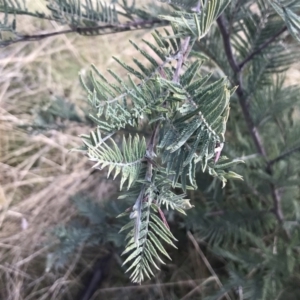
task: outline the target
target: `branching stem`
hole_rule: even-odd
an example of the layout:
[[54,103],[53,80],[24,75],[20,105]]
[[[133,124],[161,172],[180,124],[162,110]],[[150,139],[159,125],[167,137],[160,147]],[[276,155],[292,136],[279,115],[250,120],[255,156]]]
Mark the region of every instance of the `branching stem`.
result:
[[[154,160],[155,155],[154,148],[155,150],[157,135],[162,121],[158,121],[155,125],[154,129],[149,140],[146,151],[145,156],[147,164],[146,170],[145,179],[148,183],[151,183],[153,174],[153,165],[155,165]],[[175,72],[174,71],[173,81],[178,83],[180,78],[180,73],[184,63],[192,47],[190,44],[190,37],[187,37],[182,41],[180,49],[177,56],[177,64]],[[146,184],[144,184],[138,197],[133,207],[133,215],[135,218],[135,242],[138,246],[139,234],[138,234],[141,222],[141,211],[142,203],[145,197],[146,189]],[[167,104],[163,103],[164,107]]]
[[290,150],[283,153],[277,157],[271,160],[270,160],[268,164],[271,166],[276,163],[283,159],[284,159],[289,156],[296,152],[300,151],[300,146],[296,147]]
[[287,26],[285,26],[280,30],[275,34],[275,35],[271,37],[261,45],[254,51],[247,56],[239,65],[239,69],[241,70],[248,62],[252,60],[254,56],[258,55],[260,53],[279,37],[279,36],[287,30]]
[[[228,59],[230,65],[235,75],[235,84],[238,85],[237,94],[239,101],[247,126],[257,150],[259,154],[263,156],[266,161],[268,161],[267,153],[265,149],[258,129],[255,125],[250,113],[249,104],[247,100],[242,82],[242,67],[271,43],[282,33],[287,29],[283,28],[280,32],[276,33],[273,37],[268,40],[255,51],[250,54],[241,64],[238,64],[235,57],[234,57],[230,40],[230,36],[227,27],[225,16],[221,15],[217,20],[218,25],[222,36],[226,55]],[[281,198],[278,190],[274,184],[270,183],[271,194],[273,201],[273,211],[279,223],[281,223],[284,221],[284,217],[281,205]],[[266,172],[270,175],[274,174],[273,173],[272,165],[268,164],[266,168]]]

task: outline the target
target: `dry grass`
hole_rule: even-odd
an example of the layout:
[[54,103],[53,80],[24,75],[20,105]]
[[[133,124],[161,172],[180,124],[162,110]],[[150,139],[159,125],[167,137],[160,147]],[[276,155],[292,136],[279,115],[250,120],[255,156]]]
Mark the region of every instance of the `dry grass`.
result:
[[[3,49],[0,55],[0,193],[0,299],[14,300],[73,299],[80,287],[80,276],[103,254],[100,249],[95,252],[83,253],[79,250],[77,255],[68,267],[61,272],[45,272],[48,251],[51,246],[49,242],[49,232],[56,224],[64,224],[76,214],[74,207],[70,204],[69,197],[80,191],[89,191],[98,201],[109,196],[111,184],[101,178],[102,173],[91,174],[91,163],[81,154],[69,150],[81,145],[79,134],[89,132],[90,128],[86,125],[70,122],[66,123],[66,128],[60,131],[54,129],[43,133],[31,134],[19,127],[34,121],[36,109],[47,105],[54,95],[61,96],[80,107],[85,107],[85,94],[78,81],[78,72],[87,73],[92,62],[103,72],[110,67],[120,69],[110,56],[115,55],[128,63],[132,56],[137,54],[131,46],[127,47],[129,38],[138,43],[145,35],[149,40],[149,32],[145,31],[89,38],[74,34],[58,36],[37,42],[19,43]],[[105,287],[97,292],[92,299],[121,299],[135,299],[135,295],[143,294],[146,298],[148,291],[152,290],[163,299],[167,290],[169,295],[192,290],[193,296],[203,281],[193,279],[206,277],[202,261],[191,248],[185,258],[181,257],[182,265],[168,265],[173,274],[170,283],[164,283],[164,276],[156,278],[155,284],[148,284],[143,289],[133,286],[123,287],[124,283],[117,276],[125,278],[121,269],[121,274],[116,274],[114,279],[106,283]],[[53,22],[40,21],[26,17],[18,17],[18,26],[23,32],[30,33],[45,31],[53,31],[59,29],[59,25]],[[44,10],[44,1],[27,1],[35,9]],[[190,260],[196,262],[192,269],[187,270],[186,263]]]
[[[93,63],[102,70],[109,68],[113,62],[111,58],[112,53],[122,57],[129,57],[128,47],[123,47],[128,40],[129,34],[123,34],[92,38],[87,38],[73,34],[46,39],[39,42],[16,44],[1,51],[0,60],[1,77],[0,82],[0,237],[0,299],[58,299],[56,293],[60,284],[65,285],[71,277],[71,270],[61,278],[55,278],[50,274],[45,274],[47,248],[44,244],[49,230],[54,225],[64,223],[72,217],[74,210],[69,202],[69,197],[82,190],[92,191],[97,199],[103,199],[108,194],[109,184],[101,181],[99,174],[91,175],[91,165],[85,157],[69,150],[81,145],[79,134],[88,132],[90,128],[69,122],[66,129],[62,131],[53,130],[35,135],[30,135],[18,126],[32,122],[35,108],[51,100],[51,93],[66,98],[80,107],[85,107],[85,96],[78,82],[78,72],[84,72],[89,68],[89,64]],[[19,17],[17,25],[28,33],[44,30],[54,31],[59,28],[57,24]],[[30,1],[35,8],[44,9],[42,2]],[[32,295],[26,293],[25,284],[32,286]],[[42,285],[45,290],[39,290]],[[36,6],[41,3],[41,8]]]

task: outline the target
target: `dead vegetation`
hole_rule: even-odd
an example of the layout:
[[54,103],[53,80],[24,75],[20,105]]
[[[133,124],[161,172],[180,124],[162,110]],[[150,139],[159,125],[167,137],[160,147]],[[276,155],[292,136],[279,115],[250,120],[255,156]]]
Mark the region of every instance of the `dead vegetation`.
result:
[[[101,173],[91,174],[91,164],[81,153],[69,152],[82,144],[78,135],[89,131],[88,126],[69,121],[63,130],[52,130],[45,132],[29,134],[22,126],[33,122],[37,108],[52,101],[52,94],[64,97],[69,101],[83,108],[86,106],[84,95],[78,80],[78,72],[84,72],[92,62],[104,70],[111,64],[110,53],[114,52],[126,56],[122,43],[115,43],[121,36],[114,36],[95,38],[87,38],[75,35],[55,37],[32,43],[20,43],[1,50],[0,61],[1,76],[0,81],[0,271],[0,299],[59,299],[55,293],[59,290],[57,281],[69,281],[70,271],[61,278],[55,278],[53,274],[45,274],[47,247],[45,243],[52,226],[67,222],[72,216],[75,210],[69,201],[69,197],[79,191],[92,191],[100,201],[108,194],[109,184],[101,180]],[[54,23],[48,23],[28,18],[18,17],[18,26],[26,32],[37,32],[41,30],[56,30],[59,26]],[[113,46],[113,50],[107,51]]]

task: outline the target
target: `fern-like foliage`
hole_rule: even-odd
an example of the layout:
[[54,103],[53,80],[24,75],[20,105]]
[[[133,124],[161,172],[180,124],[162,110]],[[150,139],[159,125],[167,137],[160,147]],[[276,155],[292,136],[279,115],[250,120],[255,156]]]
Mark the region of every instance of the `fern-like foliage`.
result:
[[[25,41],[37,41],[52,36],[74,32],[86,36],[93,36],[125,31],[148,28],[153,28],[157,23],[160,27],[168,22],[157,18],[158,5],[153,5],[143,9],[137,8],[134,1],[130,4],[125,0],[120,3],[116,3],[119,1],[113,1],[109,2],[100,0],[47,0],[48,13],[44,13],[29,10],[26,5],[26,1],[14,0],[3,0],[0,4],[0,12],[4,13],[3,19],[0,23],[0,34],[1,32],[0,46],[4,47],[14,43]],[[60,31],[32,34],[24,34],[23,29],[17,28],[16,15],[25,15],[36,18],[55,21],[70,28]],[[121,16],[122,22],[119,21]]]
[[297,11],[299,12],[300,7],[298,2],[296,1],[278,1],[272,0],[274,1],[270,1],[273,7],[280,16],[285,22],[287,26],[289,31],[294,38],[300,42],[300,18],[298,14],[297,16]]
[[189,201],[184,194],[178,195],[171,191],[171,180],[167,178],[167,174],[162,170],[155,173],[152,184],[146,184],[143,186],[139,196],[143,195],[143,200],[141,204],[140,211],[135,210],[129,215],[132,220],[122,228],[121,231],[127,230],[134,227],[134,230],[130,230],[126,237],[128,241],[124,254],[131,253],[123,263],[127,265],[130,261],[130,266],[126,272],[131,271],[130,279],[134,282],[141,282],[147,277],[154,276],[153,269],[154,268],[159,270],[159,265],[165,263],[161,256],[171,259],[168,254],[162,242],[166,243],[174,247],[175,238],[171,232],[162,212],[162,208],[177,210],[179,212],[185,214],[184,210],[191,208]]
[[49,244],[55,244],[48,253],[46,265],[46,272],[49,272],[53,269],[58,270],[67,267],[67,266],[76,250],[81,247],[95,247],[99,248],[99,246],[106,247],[110,244],[118,251],[124,247],[124,236],[118,232],[120,227],[124,225],[124,219],[116,219],[115,216],[121,212],[126,207],[126,203],[116,203],[116,201],[108,201],[102,200],[100,205],[95,199],[79,194],[77,194],[71,198],[70,205],[74,205],[78,213],[78,215],[70,220],[67,224],[56,226],[53,230],[52,236],[54,240],[48,240]]
[[[122,230],[129,230],[127,237],[128,241],[124,254],[129,254],[124,263],[129,265],[127,271],[131,271],[130,279],[134,282],[139,282],[154,275],[154,271],[163,262],[161,255],[170,258],[163,243],[174,246],[175,239],[170,230],[163,213],[163,207],[174,209],[182,213],[191,206],[185,194],[187,189],[196,188],[195,173],[199,168],[226,183],[227,178],[240,178],[236,173],[227,171],[230,166],[239,162],[238,160],[232,162],[224,157],[217,162],[225,140],[226,123],[229,115],[229,102],[231,93],[235,90],[225,78],[212,80],[210,74],[202,75],[201,70],[202,61],[200,59],[189,63],[186,58],[196,39],[203,36],[226,5],[213,0],[206,2],[202,12],[192,18],[202,29],[201,36],[188,31],[183,33],[183,28],[188,28],[187,24],[178,23],[176,17],[172,21],[173,34],[166,30],[163,36],[158,30],[153,33],[154,43],[144,42],[156,56],[131,41],[135,49],[139,51],[144,60],[132,59],[137,68],[128,65],[114,58],[129,74],[126,81],[113,71],[108,71],[115,81],[111,82],[93,65],[89,85],[81,77],[81,81],[88,94],[88,99],[92,107],[91,118],[97,125],[97,129],[89,135],[83,136],[87,154],[98,168],[108,167],[108,176],[114,169],[114,178],[121,173],[121,190],[126,180],[128,180],[127,191],[120,197],[130,199],[134,202],[131,211],[125,213],[131,220]],[[132,128],[140,128],[145,122],[149,124],[152,133],[146,143],[144,137],[127,135],[120,138],[120,131]],[[184,193],[179,195],[175,194],[175,188],[181,188]],[[188,32],[191,36],[183,41]]]
[[47,8],[51,11],[53,19],[54,19],[63,24],[67,24],[73,27],[86,26],[95,27],[101,23],[114,24],[118,23],[118,14],[115,5],[111,4],[98,0],[96,2],[85,0],[87,1],[67,0],[48,0]]
[[0,22],[0,47],[3,46],[9,45],[11,41],[16,41],[20,38],[20,34],[17,30],[17,22],[16,15],[25,15],[38,18],[45,19],[49,18],[43,13],[37,11],[33,12],[28,10],[26,3],[26,1],[14,0],[1,0],[0,5],[0,12],[3,13],[2,19]]
[[[19,1],[13,2],[15,1],[9,2],[5,0],[0,5],[0,12],[3,12],[4,14],[1,21],[0,22],[0,40],[1,42],[7,38],[9,39],[13,37],[15,33],[16,27],[16,18],[9,18],[9,13],[14,13],[17,11],[21,11],[26,12],[27,10]],[[9,35],[9,37],[6,36]]]
[[[216,145],[224,142],[224,135],[229,109],[229,99],[230,93],[226,85],[226,80],[222,79],[218,81],[203,87],[208,77],[200,78],[194,82],[185,82],[186,86],[184,90],[181,86],[178,86],[176,92],[186,95],[186,102],[179,108],[175,115],[166,122],[165,130],[162,133],[161,140],[158,147],[161,149],[163,163],[167,163],[167,171],[176,170],[176,175],[173,181],[173,185],[176,185],[180,174],[181,182],[185,182],[185,178],[188,174],[191,184],[195,186],[193,178],[195,170],[195,165],[201,162],[203,172],[206,168],[208,160],[214,157]],[[192,78],[191,74],[195,74],[195,68],[197,71],[197,64],[193,64],[185,73],[187,81]],[[182,188],[186,190],[185,183]]]
[[28,6],[27,8],[26,0],[1,0],[0,7],[0,12],[1,12],[5,13],[6,17],[8,15],[25,15],[43,18],[43,17],[47,17],[46,16],[44,13],[38,12],[33,12],[29,11]]
[[[206,242],[206,250],[214,256],[223,257],[222,264],[226,272],[220,273],[217,292],[214,285],[203,283],[203,299],[292,299],[299,299],[299,226],[300,222],[299,187],[300,136],[299,123],[299,87],[287,83],[285,73],[292,64],[299,61],[299,47],[288,34],[300,41],[299,1],[293,0],[163,0],[159,11],[154,1],[146,8],[138,8],[133,1],[48,0],[49,16],[30,12],[19,0],[5,0],[0,6],[3,17],[0,27],[1,33],[10,35],[1,39],[0,46],[27,39],[16,31],[16,15],[27,15],[54,20],[68,26],[67,32],[94,35],[144,28],[158,24],[171,26],[152,33],[152,42],[145,40],[143,45],[130,42],[140,56],[132,58],[133,64],[127,64],[114,57],[119,66],[129,74],[125,77],[112,70],[108,71],[110,78],[93,66],[88,79],[80,77],[91,107],[90,117],[97,127],[87,135],[83,135],[83,149],[96,169],[106,169],[113,180],[120,174],[121,203],[128,206],[115,222],[127,236],[121,243],[115,227],[107,225],[104,212],[89,201],[76,203],[81,216],[89,223],[90,230],[79,221],[68,227],[61,227],[55,232],[61,243],[49,260],[62,266],[79,244],[87,243],[91,240],[95,243],[113,243],[126,248],[123,252],[125,265],[132,281],[138,283],[155,275],[156,270],[169,259],[168,246],[176,247],[176,239],[171,232],[168,222],[169,209],[183,214],[193,206],[188,196],[194,195],[195,207],[181,224],[192,230],[196,239]],[[72,119],[65,111],[73,109],[57,100],[58,107],[65,107],[60,111],[54,104],[45,111],[51,118]],[[244,179],[237,182],[229,179]]]
[[94,142],[92,145],[87,142],[84,143],[88,148],[88,155],[91,160],[96,162],[93,168],[97,168],[101,169],[109,165],[108,177],[113,170],[114,172],[114,179],[122,171],[121,182],[121,190],[125,181],[128,179],[128,190],[137,178],[139,174],[142,163],[145,157],[146,149],[146,143],[144,138],[140,140],[139,136],[135,136],[134,138],[130,135],[127,140],[123,137],[122,147],[119,147],[114,140],[110,137],[106,143],[101,138],[101,134],[99,130],[97,130],[97,135],[92,132],[89,138]]
[[[196,179],[199,189],[203,190],[195,209],[192,210],[186,223],[193,231],[199,240],[205,239],[213,254],[224,257],[228,276],[220,291],[213,291],[206,299],[217,299],[228,295],[232,298],[255,299],[295,299],[299,297],[299,291],[295,286],[297,280],[294,276],[299,270],[297,246],[298,242],[299,197],[298,172],[299,149],[298,144],[299,123],[294,110],[299,104],[299,96],[298,87],[287,83],[285,71],[298,59],[298,45],[287,37],[289,26],[284,17],[279,18],[272,5],[276,2],[282,10],[287,7],[297,15],[299,11],[298,1],[255,1],[249,0],[239,6],[227,7],[218,28],[212,27],[208,34],[194,47],[195,51],[203,51],[210,60],[203,63],[211,70],[225,74],[235,83],[239,82],[240,87],[235,96],[240,106],[231,101],[231,114],[227,126],[227,134],[231,142],[225,145],[225,153],[230,157],[239,157],[246,163],[241,167],[237,167],[238,172],[242,174],[244,181],[237,184],[232,180],[223,191],[218,182],[198,173]],[[255,144],[248,134],[250,129],[259,133],[263,145]],[[227,48],[223,52],[218,51],[226,41],[234,55],[230,56]],[[272,195],[274,191],[278,192],[281,208],[275,208],[276,198]],[[278,213],[284,213],[284,220],[280,223]],[[252,123],[245,121],[248,112]],[[246,112],[239,107],[246,108]]]
[[181,0],[159,0],[160,2],[167,3],[175,7],[177,7],[182,8],[186,10],[191,10],[195,8],[198,5],[199,1],[197,0],[187,0],[185,1]]
[[46,101],[42,101],[39,107],[35,108],[33,111],[34,117],[32,122],[19,125],[20,128],[24,128],[29,132],[36,134],[46,130],[53,129],[60,130],[58,129],[63,129],[69,126],[71,122],[83,123],[86,120],[79,115],[79,110],[74,104],[70,102],[65,98],[56,96],[51,99],[47,98],[46,97]]
[[[162,16],[162,18],[170,21],[177,25],[180,29],[179,35],[181,36],[185,35],[197,37],[198,41],[199,40],[204,37],[208,32],[211,26],[216,19],[223,11],[229,3],[227,0],[213,0],[209,1],[205,1],[203,7],[201,7],[201,11],[199,14],[195,13],[181,13],[183,12],[176,13],[172,16]],[[177,1],[174,1],[175,6]],[[173,1],[170,2],[173,3]]]

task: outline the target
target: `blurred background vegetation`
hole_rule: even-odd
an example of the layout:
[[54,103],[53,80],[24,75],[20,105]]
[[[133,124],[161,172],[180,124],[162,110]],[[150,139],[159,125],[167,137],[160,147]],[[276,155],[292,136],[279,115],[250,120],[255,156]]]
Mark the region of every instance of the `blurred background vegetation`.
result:
[[[118,221],[113,218],[123,209],[112,201],[107,205],[106,200],[115,199],[114,194],[118,189],[118,185],[110,180],[103,180],[105,175],[99,171],[95,172],[91,169],[92,164],[80,153],[69,151],[81,145],[80,134],[88,132],[93,125],[88,122],[86,116],[87,107],[86,96],[79,83],[78,74],[87,72],[91,63],[95,64],[102,72],[112,67],[114,61],[110,56],[115,55],[125,62],[130,61],[132,54],[137,55],[128,44],[129,39],[138,42],[143,38],[150,39],[150,30],[135,31],[96,37],[87,37],[74,34],[62,35],[35,42],[18,43],[1,49],[0,56],[0,266],[0,299],[81,299],[86,287],[97,269],[106,274],[100,288],[91,299],[198,299],[201,292],[201,283],[205,280],[215,281],[217,275],[211,272],[211,264],[218,273],[222,275],[222,262],[203,253],[192,234],[186,235],[185,231],[180,229],[180,220],[176,223],[176,215],[170,224],[178,224],[175,236],[179,239],[178,249],[170,254],[173,259],[154,280],[141,286],[131,285],[122,268],[117,254],[110,260],[111,242],[116,246],[123,237],[115,237],[120,226],[113,227]],[[61,29],[57,23],[20,16],[17,24],[25,34]],[[76,235],[76,221],[81,226],[95,226],[95,235],[100,234],[93,244],[85,243],[93,232],[83,236]],[[57,243],[74,244],[69,238],[83,242],[75,250],[67,247],[66,252],[59,255],[61,261],[55,261],[55,251],[60,251],[57,247]],[[288,71],[287,84],[297,84],[300,78],[300,65],[295,65]],[[45,1],[30,0],[28,4],[31,9],[45,10]],[[94,223],[91,211],[98,212],[103,217]],[[87,211],[81,205],[82,201],[90,204],[91,210]],[[70,222],[74,225],[71,234],[68,226]],[[70,261],[68,254],[76,251]],[[195,192],[194,199],[202,195]],[[102,237],[109,232],[110,236]],[[111,261],[109,265],[104,264]]]

